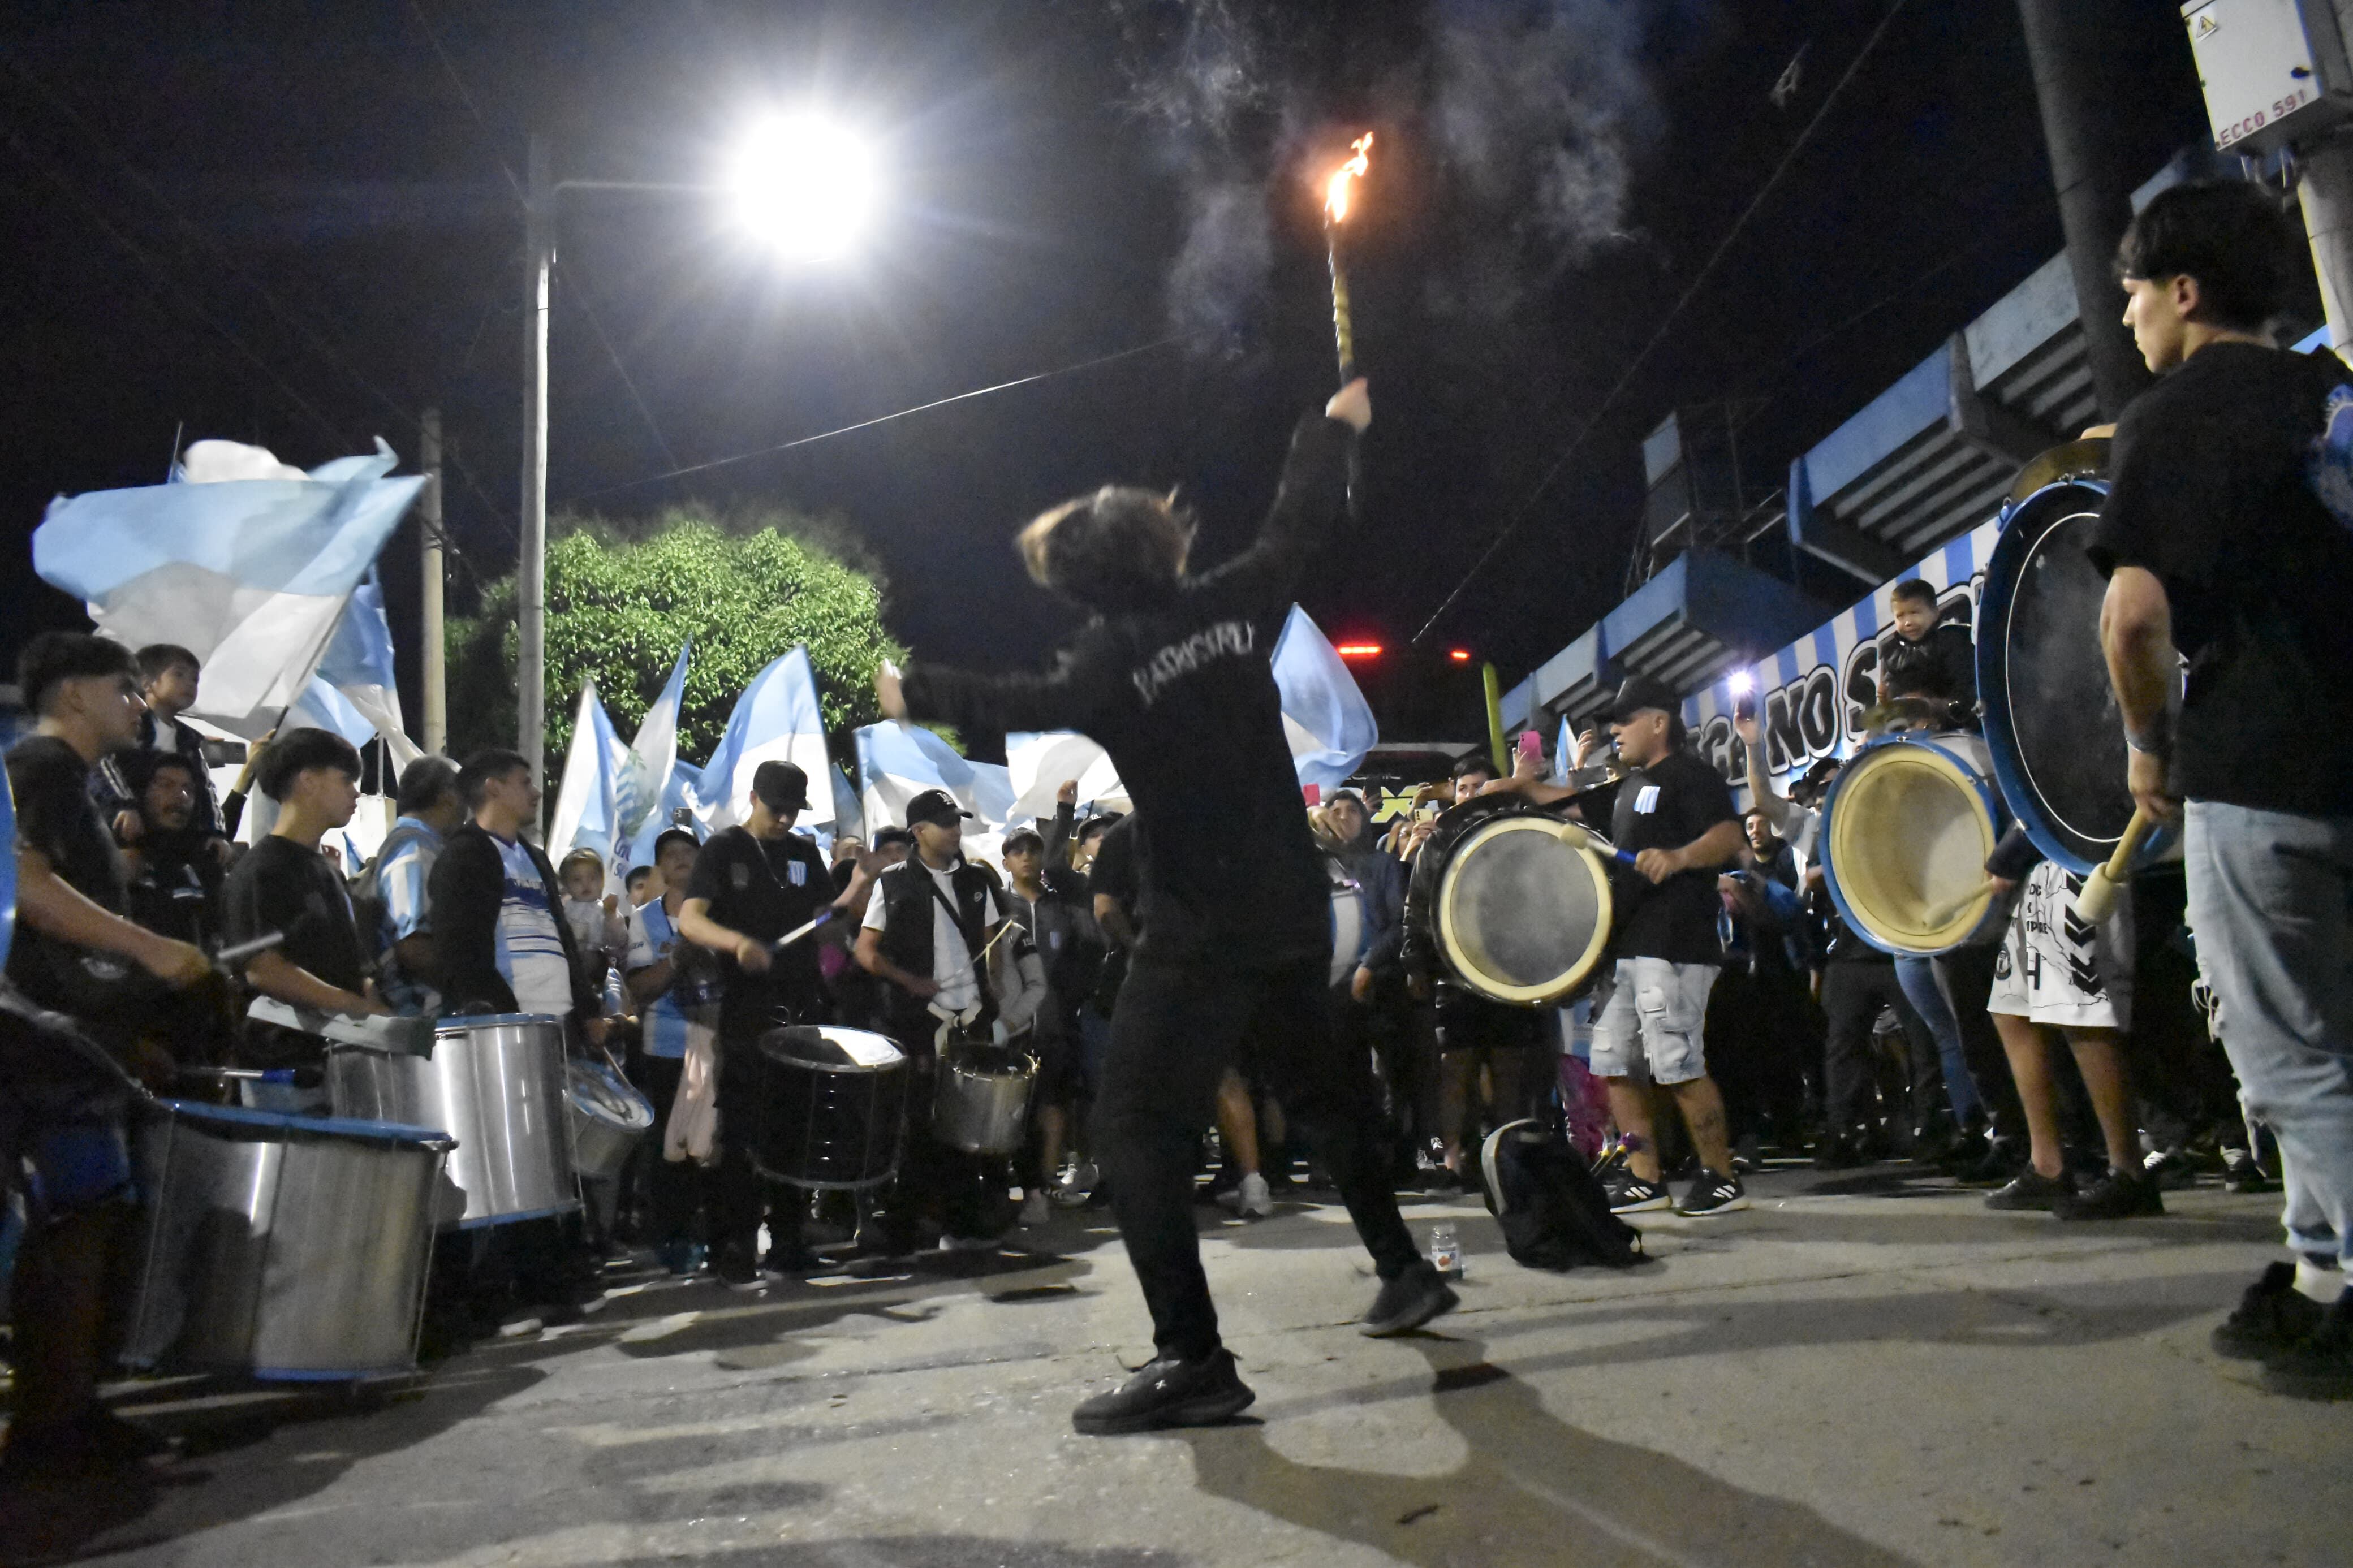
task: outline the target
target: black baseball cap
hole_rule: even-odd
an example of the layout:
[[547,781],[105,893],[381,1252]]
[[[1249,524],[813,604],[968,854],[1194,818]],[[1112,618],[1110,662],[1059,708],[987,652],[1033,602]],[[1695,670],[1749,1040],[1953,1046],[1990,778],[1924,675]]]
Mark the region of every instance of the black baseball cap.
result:
[[940,826],[953,826],[960,819],[972,817],[973,814],[960,808],[953,796],[945,789],[931,789],[920,793],[909,802],[904,814],[909,826],[921,823]]
[[1042,854],[1044,847],[1043,836],[1033,826],[1025,825],[1015,828],[1006,835],[1002,844],[1002,852],[1008,854],[1024,847],[1033,847]]
[[1683,705],[1673,690],[1657,678],[1636,673],[1626,678],[1620,687],[1607,715],[1612,723],[1626,723],[1641,711],[1655,710],[1672,715],[1679,715]]
[[773,760],[763,763],[755,771],[752,784],[752,795],[774,812],[799,811],[807,807],[807,779],[804,769],[789,762]]
[[913,835],[906,827],[885,826],[874,834],[869,848],[878,852],[895,847],[906,847],[912,848],[914,843]]

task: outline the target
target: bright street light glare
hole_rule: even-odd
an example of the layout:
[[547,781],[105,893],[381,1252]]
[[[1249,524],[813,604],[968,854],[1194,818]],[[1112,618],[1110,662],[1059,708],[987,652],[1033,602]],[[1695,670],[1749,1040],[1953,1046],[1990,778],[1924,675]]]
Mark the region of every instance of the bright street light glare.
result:
[[812,116],[774,117],[756,124],[738,150],[728,180],[738,222],[747,230],[785,254],[816,261],[839,255],[856,242],[872,208],[877,174],[871,149],[844,128]]

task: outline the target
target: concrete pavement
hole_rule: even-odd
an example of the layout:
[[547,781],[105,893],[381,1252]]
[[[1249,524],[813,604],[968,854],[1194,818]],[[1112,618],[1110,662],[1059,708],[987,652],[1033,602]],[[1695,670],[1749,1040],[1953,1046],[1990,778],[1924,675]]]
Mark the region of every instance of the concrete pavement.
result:
[[690,1564],[701,1568],[1176,1568],[1179,1565],[2347,1563],[2353,1408],[2274,1399],[2206,1347],[2209,1328],[2272,1256],[2276,1198],[2172,1193],[2166,1219],[2080,1226],[1983,1211],[1978,1197],[1894,1167],[1830,1178],[1791,1170],[1754,1178],[1755,1211],[1708,1223],[1643,1215],[1654,1264],[1626,1273],[1518,1269],[1476,1201],[1411,1205],[1412,1223],[1454,1217],[1470,1254],[1463,1310],[1419,1338],[1369,1342],[1352,1328],[1374,1285],[1341,1210],[1297,1205],[1250,1226],[1203,1211],[1208,1270],[1230,1342],[1260,1399],[1244,1422],[1215,1430],[1107,1440],[1074,1436],[1068,1409],[1149,1356],[1148,1321],[1106,1215],[1064,1214],[992,1259],[949,1258],[736,1296],[712,1283],[648,1282],[579,1326],[458,1356],[414,1389],[363,1402],[188,1382],[127,1388],[119,1406],[188,1435],[194,1454],[147,1485],[0,1500],[0,1541],[14,1559],[228,1568],[262,1564]]

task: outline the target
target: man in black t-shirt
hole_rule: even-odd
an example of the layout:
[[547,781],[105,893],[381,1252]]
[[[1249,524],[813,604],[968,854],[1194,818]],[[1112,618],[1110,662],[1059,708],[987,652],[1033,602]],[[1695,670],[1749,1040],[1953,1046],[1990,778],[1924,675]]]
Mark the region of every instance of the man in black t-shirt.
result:
[[[1616,1212],[1644,1212],[1671,1206],[1654,1143],[1648,1095],[1636,1068],[1672,1094],[1704,1165],[1677,1212],[1701,1217],[1748,1208],[1742,1184],[1733,1173],[1722,1095],[1706,1068],[1703,1035],[1707,1000],[1723,962],[1715,869],[1735,860],[1745,839],[1726,786],[1713,768],[1686,748],[1681,705],[1671,689],[1654,678],[1635,674],[1623,681],[1609,715],[1618,757],[1630,770],[1616,796],[1611,835],[1618,852],[1634,858],[1615,879],[1611,965],[1593,991],[1591,1069],[1607,1083],[1612,1115],[1628,1144],[1627,1174],[1612,1196]],[[1489,786],[1547,803],[1567,797],[1574,789],[1516,777]]]
[[[280,807],[271,832],[240,858],[223,886],[223,928],[232,945],[280,931],[283,944],[255,958],[247,967],[248,981],[259,994],[313,1012],[361,1015],[390,1013],[372,994],[366,960],[343,878],[318,847],[324,834],[347,825],[356,805],[362,761],[349,742],[327,731],[303,728],[271,742],[257,773],[258,786]],[[296,1083],[247,1081],[239,1085],[244,1102],[259,1109],[324,1116],[330,1109],[323,1081],[311,1081],[323,1063],[323,1042],[315,1037],[262,1023],[248,1024],[239,1057],[246,1067],[303,1072]]]
[[134,1245],[132,1192],[121,1077],[93,1063],[62,1022],[25,1003],[78,1016],[122,1012],[141,979],[185,988],[212,974],[202,951],[141,928],[126,918],[123,868],[89,787],[98,761],[134,743],[141,707],[131,655],[118,645],[86,634],[44,633],[28,642],[19,660],[19,689],[38,729],[10,750],[5,763],[16,817],[17,922],[7,960],[6,1003],[0,1016],[0,1201],[27,1163],[40,1179],[26,1189],[27,1213],[12,1288],[16,1410],[0,1469],[9,1478],[105,1466],[157,1452],[159,1442],[106,1411],[95,1398],[111,1278],[119,1278]]
[[[839,896],[824,858],[812,841],[791,831],[797,816],[807,805],[806,772],[792,763],[770,760],[754,771],[749,821],[714,835],[699,852],[676,927],[682,937],[719,955],[723,976],[717,1098],[721,1157],[714,1194],[717,1268],[731,1289],[758,1290],[768,1278],[805,1270],[814,1262],[800,1241],[804,1205],[797,1190],[769,1205],[765,1183],[752,1163],[752,1142],[768,1089],[757,1043],[763,1034],[784,1024],[828,1022],[816,941],[807,938],[778,952],[771,944],[827,910],[849,910],[862,893],[861,869]],[[771,1248],[765,1258],[758,1254],[757,1234],[765,1209],[771,1230]]]
[[[2247,1112],[2273,1128],[2282,1152],[2287,1238],[2297,1260],[2274,1264],[2214,1336],[2223,1353],[2264,1359],[2266,1385],[2303,1395],[2353,1396],[2353,1294],[2344,1284],[2353,1255],[2353,535],[2315,494],[2313,461],[2347,368],[2329,354],[2301,356],[2269,348],[2262,329],[2284,301],[2296,246],[2273,199],[2258,185],[2189,184],[2158,195],[2134,222],[2118,254],[2135,338],[2159,381],[2124,411],[2111,459],[2112,484],[2089,552],[2109,577],[2100,631],[2130,750],[2128,782],[2139,808],[2164,820],[2183,815],[2187,908],[2221,1042],[2240,1079]],[[2188,672],[2175,717],[2177,653]]]

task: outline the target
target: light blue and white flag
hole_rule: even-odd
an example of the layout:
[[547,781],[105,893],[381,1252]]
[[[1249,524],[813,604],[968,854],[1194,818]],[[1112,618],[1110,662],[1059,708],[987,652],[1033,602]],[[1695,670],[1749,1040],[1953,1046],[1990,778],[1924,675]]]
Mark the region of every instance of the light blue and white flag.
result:
[[1285,730],[1300,783],[1328,789],[1341,784],[1353,775],[1378,739],[1377,724],[1346,666],[1310,617],[1295,604],[1292,608],[1272,657],[1273,672],[1280,691]]
[[835,812],[825,775],[829,760],[825,742],[822,713],[807,648],[797,647],[763,669],[739,699],[712,759],[702,767],[699,797],[704,821],[713,832],[748,820],[751,811],[750,788],[759,764],[773,759],[799,765],[809,781],[809,802],[796,826],[812,831],[831,828]]
[[1569,775],[1574,769],[1576,758],[1577,737],[1569,719],[1564,715],[1559,727],[1552,780],[1556,785],[1566,785],[1569,781]]
[[350,742],[356,748],[365,747],[375,740],[377,727],[348,700],[344,693],[321,677],[313,676],[287,710],[280,728],[282,733],[309,727],[329,731]]
[[336,689],[387,743],[395,768],[403,768],[423,753],[406,736],[395,671],[393,643],[379,573],[373,565],[349,598],[320,661],[317,678]]
[[654,842],[663,832],[674,826],[685,827],[699,842],[707,839],[711,831],[704,823],[697,792],[701,773],[690,763],[674,761],[659,800],[630,839],[626,868],[654,864]]
[[1108,754],[1095,742],[1075,731],[1008,733],[1006,740],[1008,775],[1015,797],[1009,816],[1050,822],[1056,811],[1058,792],[1062,783],[1076,781],[1077,803],[1125,813],[1133,807]]
[[258,448],[205,440],[190,447],[179,482],[58,498],[34,535],[34,564],[43,580],[84,600],[100,632],[131,647],[165,640],[192,649],[205,668],[195,716],[246,738],[259,737],[301,696],[321,660],[349,598],[424,483],[422,477],[389,478],[396,455],[379,439],[375,456],[342,458],[302,476]]
[[833,837],[854,836],[863,838],[865,834],[862,808],[857,793],[838,763],[828,762],[829,782],[834,805]]
[[617,788],[618,810],[622,834],[634,837],[663,799],[678,755],[678,725],[691,649],[691,641],[682,648],[659,694],[649,709],[628,749],[628,762]]
[[629,768],[630,753],[617,737],[591,680],[584,686],[575,713],[574,730],[545,844],[550,860],[560,865],[565,856],[580,847],[596,851],[607,868],[608,890],[617,890],[627,868],[617,864],[617,849],[625,851],[629,839],[622,826],[622,782]]
[[859,729],[855,737],[861,781],[864,822],[870,829],[905,825],[905,807],[916,795],[934,788],[945,789],[963,809],[975,814],[974,830],[1000,829],[1011,816],[1015,795],[1007,767],[971,762],[957,753],[934,731],[916,726],[888,721]]

